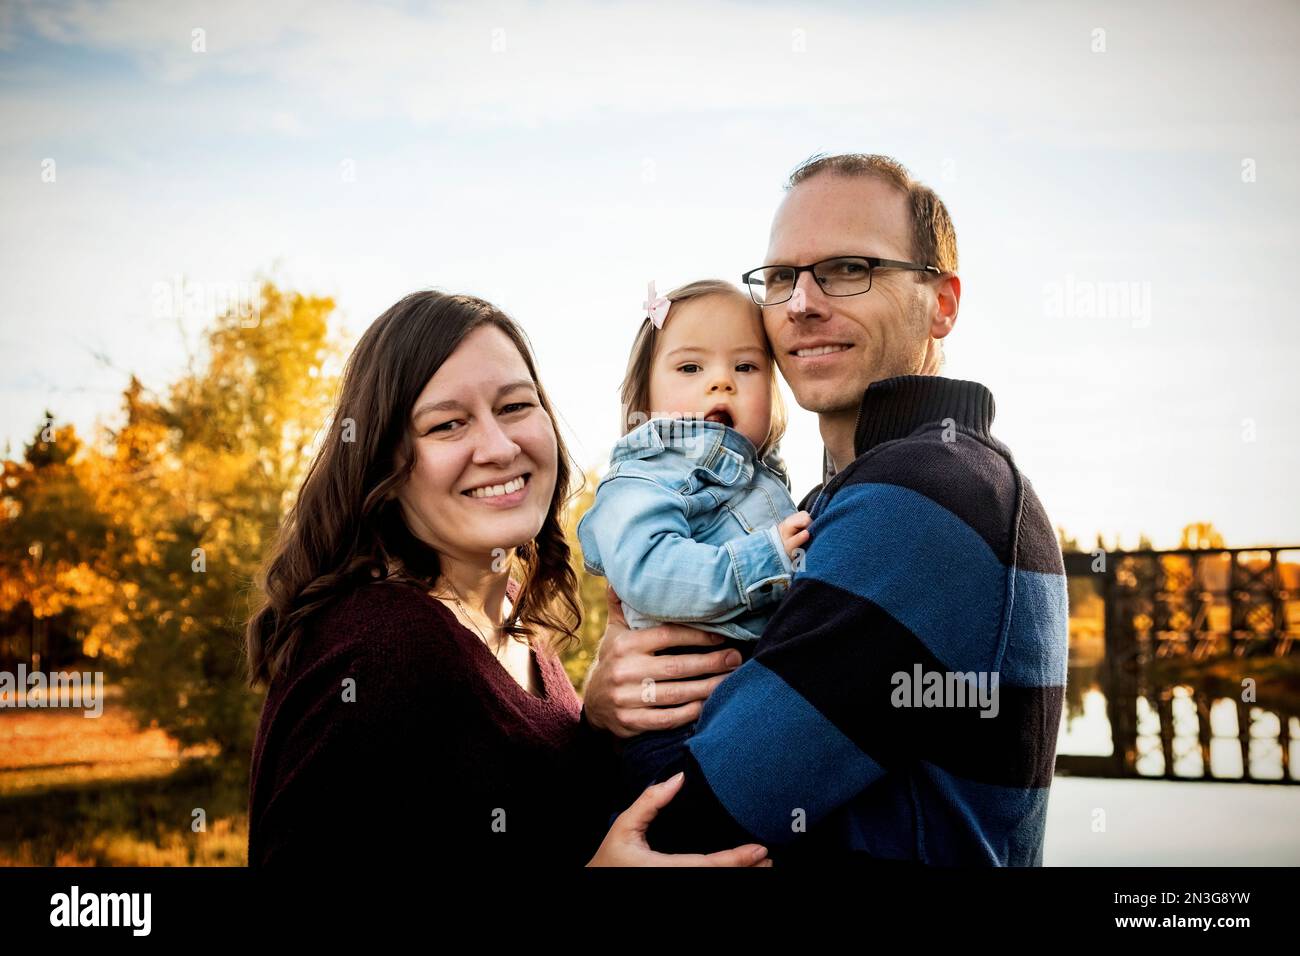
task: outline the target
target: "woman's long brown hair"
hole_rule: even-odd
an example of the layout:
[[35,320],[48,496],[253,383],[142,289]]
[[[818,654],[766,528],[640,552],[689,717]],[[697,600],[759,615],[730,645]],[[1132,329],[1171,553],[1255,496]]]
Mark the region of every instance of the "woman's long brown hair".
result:
[[[362,336],[345,365],[332,423],[294,501],[259,577],[260,599],[245,628],[250,686],[268,685],[289,666],[310,619],[351,589],[377,581],[406,580],[430,587],[440,573],[439,553],[410,533],[393,492],[405,483],[414,465],[410,410],[427,383],[471,331],[486,323],[496,326],[515,343],[530,372],[542,407],[555,423],[556,416],[538,378],[531,348],[522,330],[502,310],[474,296],[422,291],[406,296],[377,319]],[[562,513],[571,495],[570,483],[577,471],[557,427],[557,476],[555,489],[543,527],[534,540],[516,548],[516,564],[523,576],[505,632],[522,640],[537,631],[574,642],[581,615],[576,578],[562,524]]]

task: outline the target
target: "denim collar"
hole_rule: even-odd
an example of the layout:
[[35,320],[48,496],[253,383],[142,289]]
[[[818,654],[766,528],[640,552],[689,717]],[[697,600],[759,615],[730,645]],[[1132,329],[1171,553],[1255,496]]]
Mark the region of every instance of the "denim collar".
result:
[[650,457],[667,449],[680,450],[698,466],[705,469],[726,485],[748,483],[752,477],[757,450],[753,443],[736,429],[719,422],[678,418],[655,418],[646,422],[622,437],[611,452],[611,466],[625,459]]

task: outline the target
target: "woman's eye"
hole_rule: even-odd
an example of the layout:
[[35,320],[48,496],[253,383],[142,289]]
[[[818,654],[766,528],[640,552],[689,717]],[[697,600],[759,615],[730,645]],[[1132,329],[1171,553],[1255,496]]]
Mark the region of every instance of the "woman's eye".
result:
[[701,367],[695,363],[687,363],[681,367],[677,370],[685,372],[689,369],[698,369]]
[[[451,425],[457,424],[460,419],[453,419],[450,421],[445,421],[440,425],[436,425],[424,434],[432,434],[435,432],[452,432]],[[533,402],[511,402],[510,405],[502,406],[502,412],[520,411],[533,406]]]

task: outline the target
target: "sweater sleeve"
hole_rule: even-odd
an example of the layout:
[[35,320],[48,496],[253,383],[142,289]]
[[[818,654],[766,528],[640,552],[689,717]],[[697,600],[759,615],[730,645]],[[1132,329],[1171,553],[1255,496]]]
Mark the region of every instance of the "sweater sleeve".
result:
[[[333,626],[351,628],[355,635],[302,672],[285,698],[276,721],[287,728],[279,749],[277,784],[260,820],[261,843],[254,866],[318,867],[382,862],[402,856],[419,839],[412,823],[439,811],[439,796],[428,788],[431,771],[441,765],[441,734],[433,733],[459,698],[456,683],[422,663],[433,621],[411,606],[398,605],[372,615],[340,615]],[[394,728],[406,729],[399,740]]]
[[605,576],[621,600],[647,616],[661,620],[723,622],[778,599],[785,589],[772,586],[789,581],[794,568],[783,546],[776,526],[733,538],[719,546],[693,541],[682,495],[652,479],[627,472],[604,480],[597,493],[595,502],[579,524],[578,533],[587,567]]
[[353,851],[373,847],[373,821],[378,818],[374,789],[364,783],[383,773],[382,744],[372,736],[379,721],[374,711],[384,706],[372,696],[380,689],[372,678],[376,673],[362,648],[353,647],[318,660],[296,683],[276,718],[286,728],[281,745],[276,787],[260,820],[261,844],[252,866],[308,867],[326,864],[336,852],[349,857]]
[[665,852],[708,851],[756,840],[776,849],[797,843],[806,832],[891,773],[924,760],[945,761],[951,748],[984,748],[999,734],[1014,748],[1018,729],[954,708],[916,708],[898,689],[918,671],[987,671],[996,665],[1008,580],[1007,570],[971,528],[934,500],[893,483],[862,480],[842,486],[814,521],[805,565],[758,644],[753,657],[727,678],[707,700],[697,727],[659,779],[685,770],[683,789],[649,828],[650,846]]

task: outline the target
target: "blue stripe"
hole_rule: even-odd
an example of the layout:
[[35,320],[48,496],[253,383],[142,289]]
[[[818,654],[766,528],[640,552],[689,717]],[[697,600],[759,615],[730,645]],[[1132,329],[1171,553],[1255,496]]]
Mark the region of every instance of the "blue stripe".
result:
[[1002,663],[1000,680],[1008,684],[1025,687],[1065,686],[1068,658],[1068,592],[1065,576],[1017,569],[1015,576],[1015,592],[1007,645]]
[[992,670],[996,651],[990,642],[999,634],[1006,593],[1006,570],[982,537],[954,514],[924,495],[896,485],[872,483],[842,487],[812,527],[803,573],[876,603],[921,640],[950,671]]
[[739,824],[762,841],[780,845],[798,836],[792,829],[797,810],[803,810],[808,827],[884,775],[884,771],[808,701],[757,660],[749,660],[721,683],[707,700],[689,747],[716,797]]
[[1000,671],[1000,680],[1016,686],[1060,686],[1064,683],[1068,610],[1064,576],[1018,570],[1008,645],[1000,662],[993,642],[1001,632],[1008,572],[980,534],[933,499],[895,484],[865,483],[842,488],[814,524],[802,574],[871,600],[918,637],[945,667],[953,671]]
[[920,761],[918,767],[922,781],[915,788],[924,836],[924,861],[931,863],[974,863],[983,861],[994,865],[1025,866],[1040,865],[1045,827],[1049,788],[1014,788],[975,782],[957,777],[928,762]]

